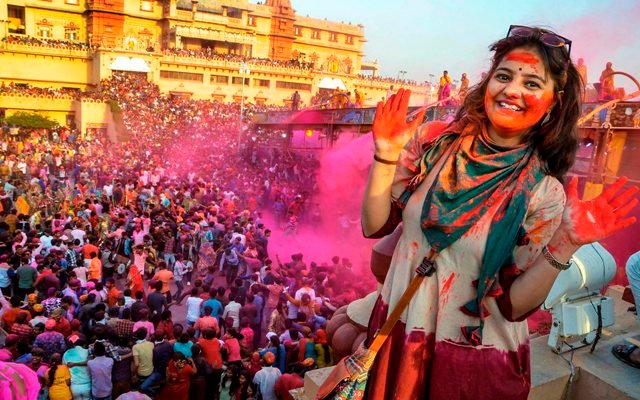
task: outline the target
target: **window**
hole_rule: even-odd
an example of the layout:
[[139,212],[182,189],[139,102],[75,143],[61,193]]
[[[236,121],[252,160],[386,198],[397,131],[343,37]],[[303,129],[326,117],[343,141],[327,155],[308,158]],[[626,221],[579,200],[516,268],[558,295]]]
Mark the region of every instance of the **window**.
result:
[[79,0],[65,0],[65,4],[72,5],[77,5],[79,4]]
[[106,33],[111,33],[113,29],[113,26],[111,25],[106,25],[105,24],[104,29]]
[[[242,85],[243,81],[242,77],[232,77],[232,84]],[[244,84],[247,85],[249,84],[249,78],[244,77]]]
[[312,39],[320,39],[321,37],[320,31],[318,30],[313,30],[312,33]]
[[330,38],[329,40],[333,42],[337,42],[337,34],[333,32],[330,33]]
[[38,27],[38,36],[42,38],[50,38],[52,37],[51,26],[41,25],[39,26]]
[[307,84],[295,82],[280,81],[276,81],[276,87],[278,88],[287,89],[291,89],[307,91],[311,91],[311,84]]
[[211,75],[210,78],[210,83],[219,83],[228,84],[229,81],[228,76],[220,75]]
[[18,6],[8,5],[7,9],[8,13],[8,33],[24,34],[26,33],[25,28],[25,7]]
[[257,25],[255,17],[250,15],[249,17],[248,15],[248,20],[247,25],[251,26],[255,26]]
[[140,9],[141,11],[145,11],[152,12],[153,10],[153,1],[143,0],[141,0],[140,5]]
[[253,80],[254,86],[263,87],[270,87],[270,80],[262,79],[255,79]]
[[79,34],[77,29],[66,29],[65,32],[65,39],[71,41],[78,41],[79,39]]
[[347,37],[346,35],[345,43],[348,44],[353,44],[353,36],[348,35]]
[[295,26],[294,29],[294,34],[297,36],[302,36],[302,31],[301,27],[297,26]]
[[168,79],[181,80],[192,81],[203,82],[203,74],[185,72],[177,71],[173,71],[161,70],[160,73],[161,78]]

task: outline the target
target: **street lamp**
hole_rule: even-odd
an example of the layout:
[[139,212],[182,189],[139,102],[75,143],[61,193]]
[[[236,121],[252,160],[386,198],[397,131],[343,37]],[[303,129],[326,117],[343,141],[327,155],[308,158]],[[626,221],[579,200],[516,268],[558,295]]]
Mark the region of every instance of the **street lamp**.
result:
[[243,124],[244,100],[244,92],[245,76],[250,74],[250,70],[248,68],[247,64],[243,62],[240,67],[239,71],[242,77],[241,96],[241,103],[239,120],[238,139],[238,144],[237,142],[238,150],[238,154],[240,154],[241,148],[241,139]]
[[400,79],[401,75],[404,79],[404,76],[407,72],[408,71],[400,70],[398,73],[398,79]]

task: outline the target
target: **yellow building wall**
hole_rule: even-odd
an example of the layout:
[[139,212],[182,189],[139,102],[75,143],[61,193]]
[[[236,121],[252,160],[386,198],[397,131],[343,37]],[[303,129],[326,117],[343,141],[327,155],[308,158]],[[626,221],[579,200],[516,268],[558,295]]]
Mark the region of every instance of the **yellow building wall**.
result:
[[147,47],[152,47],[157,50],[160,50],[160,45],[162,33],[162,23],[157,20],[144,19],[139,17],[125,16],[124,22],[123,41],[123,48],[128,49],[142,51],[146,51]]
[[[80,9],[74,10],[58,11],[49,9],[33,8],[27,8],[25,14],[25,27],[27,35],[39,37],[39,26],[50,26],[53,39],[65,40],[65,28],[73,23],[74,26],[78,27],[77,32],[79,36],[79,41],[87,41],[86,32],[86,21]],[[49,25],[40,25],[46,20]]]
[[143,10],[141,0],[124,0],[124,13],[129,16],[147,19],[159,20],[162,19],[162,12],[163,10],[162,1],[153,1],[147,2],[152,5],[152,11]]
[[358,56],[357,52],[349,51],[338,49],[332,49],[328,47],[322,47],[300,42],[294,42],[293,49],[301,53],[304,53],[306,57],[306,61],[311,61],[311,55],[315,53],[318,57],[316,64],[316,68],[320,68],[320,66],[324,66],[323,71],[324,72],[347,73],[347,70],[340,65],[338,71],[331,71],[329,65],[329,59],[335,57],[339,64],[346,58],[351,59],[351,66],[350,73],[353,74],[357,72],[354,68],[356,64]]
[[95,101],[91,99],[85,99],[82,101],[74,101],[72,104],[77,126],[82,135],[85,135],[88,127],[94,127],[98,126],[106,128],[108,137],[112,142],[116,142],[118,139],[114,119],[110,107],[107,103],[100,101]]
[[[42,87],[74,87],[82,89],[86,89],[91,82],[92,60],[84,58],[77,58],[66,56],[64,51],[55,50],[61,55],[28,54],[8,51],[0,52],[0,80],[20,82]],[[45,53],[44,49],[34,49],[30,51],[40,51]]]
[[66,125],[67,121],[67,116],[72,113],[73,109],[72,104],[75,101],[71,98],[55,98],[43,96],[23,96],[4,94],[0,96],[0,108],[5,109],[6,118],[19,112],[31,112],[48,117],[56,121],[61,125]]
[[[237,63],[231,63],[226,67],[220,67],[216,68],[200,66],[196,67],[167,62],[160,62],[159,70],[195,73],[203,75],[203,82],[184,81],[167,78],[161,78],[158,72],[158,79],[154,81],[159,85],[162,92],[187,92],[193,94],[193,98],[210,100],[221,95],[225,96],[223,101],[228,102],[234,101],[234,96],[241,96],[242,90],[242,85],[233,83],[232,77],[242,78]],[[302,101],[308,104],[312,96],[316,93],[317,79],[309,73],[305,75],[284,72],[285,68],[279,68],[283,71],[277,73],[255,69],[250,69],[250,73],[244,77],[249,81],[244,86],[244,92],[245,100],[253,103],[257,102],[256,98],[267,98],[266,102],[269,104],[284,105],[285,101],[290,99],[295,89],[287,89],[277,88],[276,81],[282,81],[300,83],[311,85],[312,91],[299,90]],[[228,84],[215,82],[211,83],[211,76],[229,76]],[[269,87],[260,86],[255,83],[254,79],[270,80]]]

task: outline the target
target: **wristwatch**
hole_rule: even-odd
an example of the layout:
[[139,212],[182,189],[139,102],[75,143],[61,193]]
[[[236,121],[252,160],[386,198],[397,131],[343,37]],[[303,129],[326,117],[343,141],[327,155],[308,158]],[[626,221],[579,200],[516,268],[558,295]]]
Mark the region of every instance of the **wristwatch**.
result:
[[572,261],[571,257],[566,263],[562,263],[557,260],[549,250],[546,244],[542,249],[542,253],[549,264],[553,267],[561,271],[567,270],[571,265]]

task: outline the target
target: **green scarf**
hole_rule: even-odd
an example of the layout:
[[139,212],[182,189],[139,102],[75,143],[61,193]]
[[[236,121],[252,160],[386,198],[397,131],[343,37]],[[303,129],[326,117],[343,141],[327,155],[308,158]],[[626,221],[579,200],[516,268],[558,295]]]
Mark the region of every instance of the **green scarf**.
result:
[[411,195],[449,146],[455,146],[426,196],[421,215],[421,228],[430,246],[440,252],[465,234],[492,207],[497,207],[491,223],[482,262],[475,297],[460,308],[465,314],[480,318],[479,325],[462,327],[463,336],[473,345],[481,345],[484,320],[489,314],[484,301],[486,296],[498,290],[498,276],[501,268],[515,265],[513,252],[521,231],[533,188],[544,176],[539,160],[534,155],[534,148],[527,143],[512,148],[499,146],[491,142],[485,131],[479,132],[471,125],[452,124],[444,133],[427,146],[424,154],[415,164],[418,174],[414,177],[398,200],[399,206],[403,209]]

